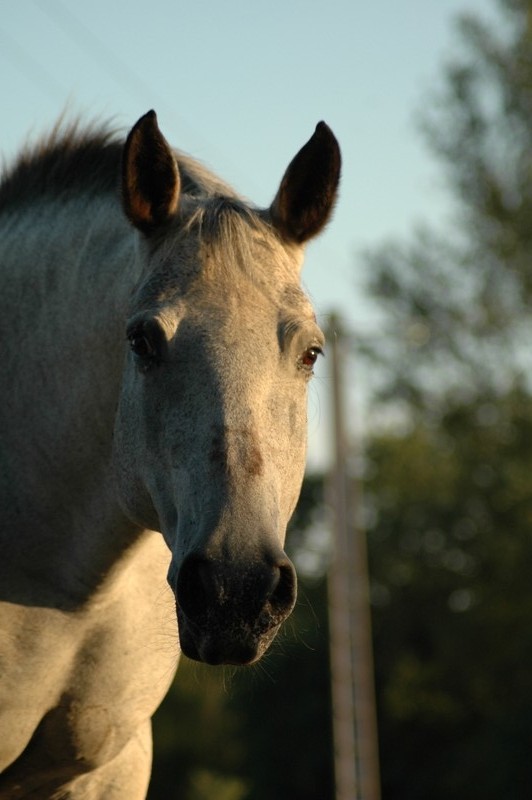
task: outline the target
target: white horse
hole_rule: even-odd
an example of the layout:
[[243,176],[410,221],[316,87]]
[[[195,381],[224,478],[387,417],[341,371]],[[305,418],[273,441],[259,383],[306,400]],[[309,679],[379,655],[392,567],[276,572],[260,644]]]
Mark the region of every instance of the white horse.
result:
[[0,546],[0,799],[45,798],[80,800],[144,799],[151,766],[151,717],[164,696],[176,668],[178,647],[169,652],[168,636],[175,638],[175,607],[181,648],[187,656],[212,664],[249,664],[262,656],[296,601],[296,575],[283,549],[286,527],[299,495],[305,461],[307,385],[324,340],[299,280],[304,243],[323,229],[335,203],[341,156],[332,131],[322,122],[288,168],[269,210],[249,208],[233,191],[196,162],[172,150],[160,132],[154,111],[139,119],[124,145],[102,130],[60,129],[34,150],[23,153],[0,184],[0,332],[1,336],[0,489],[2,516]]

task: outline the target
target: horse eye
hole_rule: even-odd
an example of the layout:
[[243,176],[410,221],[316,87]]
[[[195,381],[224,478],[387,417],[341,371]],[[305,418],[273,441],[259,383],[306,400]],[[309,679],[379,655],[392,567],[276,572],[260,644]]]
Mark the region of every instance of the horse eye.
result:
[[157,354],[155,346],[146,333],[141,329],[137,329],[128,334],[129,345],[133,353],[140,359],[146,361],[155,358]]
[[146,357],[152,354],[153,349],[147,337],[143,335],[136,334],[131,336],[129,340],[131,349],[137,356],[142,357]]
[[324,354],[321,348],[317,346],[312,346],[305,351],[301,357],[301,365],[307,369],[312,369],[316,362],[318,358],[318,356]]

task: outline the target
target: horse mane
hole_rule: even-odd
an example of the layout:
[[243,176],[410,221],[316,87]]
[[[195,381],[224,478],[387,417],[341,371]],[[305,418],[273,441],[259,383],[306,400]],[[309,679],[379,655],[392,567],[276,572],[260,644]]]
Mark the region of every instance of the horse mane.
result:
[[[0,212],[26,205],[40,198],[68,198],[74,196],[120,193],[121,162],[124,137],[107,125],[95,124],[84,124],[78,119],[67,123],[60,119],[50,133],[35,144],[24,148],[11,166],[4,167],[0,182]],[[197,161],[179,151],[175,151],[181,175],[183,192],[198,197],[226,196],[236,200],[238,196],[233,189]]]
[[4,168],[0,186],[0,211],[19,206],[43,197],[57,198],[85,193],[95,194],[116,191],[118,184],[122,146],[115,132],[107,128],[94,125],[83,127],[77,119],[66,125],[61,121],[44,137],[34,145],[25,147],[10,167]]
[[[0,214],[29,208],[35,202],[50,200],[66,201],[80,197],[94,200],[103,195],[112,195],[120,199],[121,167],[124,136],[107,125],[83,125],[78,119],[66,124],[60,120],[49,134],[32,146],[24,148],[9,169],[5,169],[0,181]],[[250,229],[259,233],[259,238],[266,248],[272,234],[276,235],[266,213],[251,206],[231,188],[199,162],[189,156],[174,150],[180,173],[182,191],[194,200],[183,222],[183,234],[195,229],[201,241],[207,244],[223,242],[224,252],[223,268],[235,273],[239,269],[255,277],[249,270],[254,258],[251,249]]]

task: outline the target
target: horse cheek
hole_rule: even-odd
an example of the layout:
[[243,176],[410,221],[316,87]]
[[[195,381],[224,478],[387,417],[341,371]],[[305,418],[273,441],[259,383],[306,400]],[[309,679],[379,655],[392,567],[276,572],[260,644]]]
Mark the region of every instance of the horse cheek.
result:
[[[285,420],[285,428],[281,437],[278,430],[273,425],[270,444],[275,455],[273,459],[276,466],[280,506],[283,530],[285,529],[295,509],[300,494],[304,473],[306,458],[307,434],[307,420],[305,399],[293,398],[276,410],[277,420]],[[279,441],[283,441],[284,445],[279,448]]]
[[158,518],[142,477],[142,470],[141,465],[145,457],[145,449],[141,444],[141,433],[144,429],[138,401],[132,400],[132,393],[128,391],[126,381],[118,407],[113,438],[112,460],[114,480],[119,502],[123,510],[130,520],[141,527],[158,530],[159,525]]

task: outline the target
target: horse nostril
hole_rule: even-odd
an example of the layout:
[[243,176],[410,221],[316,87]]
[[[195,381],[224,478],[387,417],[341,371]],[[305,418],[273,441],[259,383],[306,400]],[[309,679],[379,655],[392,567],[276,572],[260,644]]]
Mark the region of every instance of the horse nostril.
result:
[[176,597],[179,608],[192,620],[196,619],[207,610],[212,603],[212,596],[214,592],[214,586],[208,560],[194,555],[190,555],[184,561],[179,571],[176,587]]
[[294,606],[296,597],[296,576],[294,568],[290,561],[285,557],[271,563],[264,563],[251,569],[247,566],[232,565],[234,572],[222,569],[220,565],[196,554],[190,554],[183,562],[178,574],[176,586],[176,598],[178,606],[189,620],[197,623],[219,613],[224,609],[224,614],[234,614],[242,618],[252,618],[263,610],[269,611],[278,620],[287,616]]
[[291,562],[287,559],[275,566],[276,576],[272,588],[269,599],[270,604],[274,612],[288,613],[293,607],[295,603],[297,590],[297,580],[295,570]]

